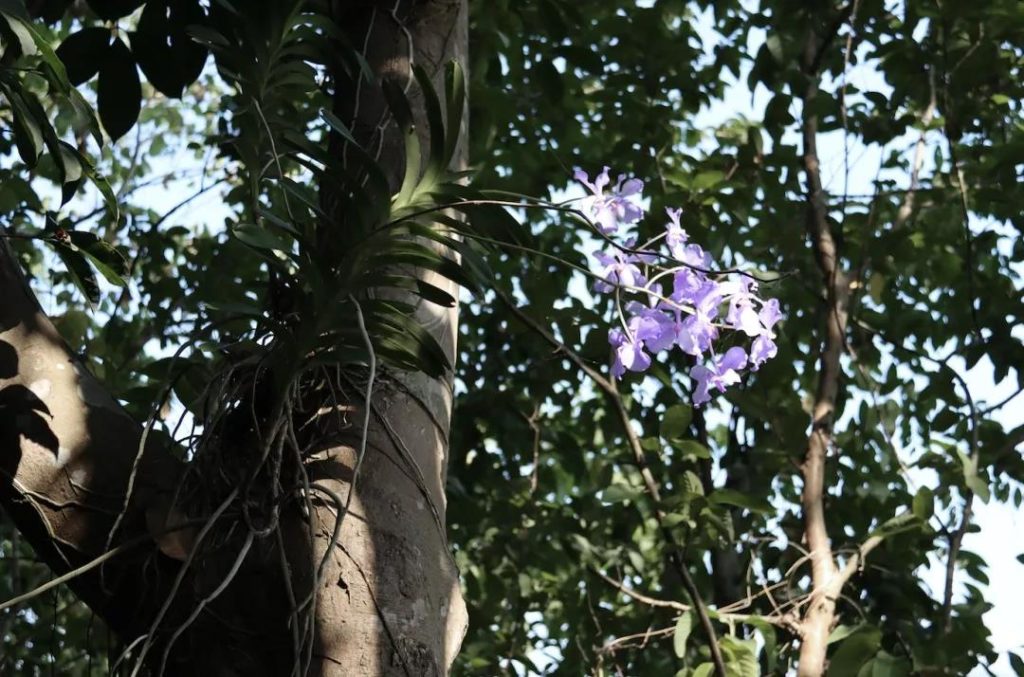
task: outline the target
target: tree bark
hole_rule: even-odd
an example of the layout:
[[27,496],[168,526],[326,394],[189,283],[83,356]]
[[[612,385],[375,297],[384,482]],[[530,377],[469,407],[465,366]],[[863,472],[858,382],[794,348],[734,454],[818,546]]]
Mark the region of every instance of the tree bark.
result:
[[[102,554],[123,502],[143,432],[69,350],[35,300],[8,245],[0,239],[0,383],[0,502],[21,533],[54,571],[62,574]],[[73,591],[101,615],[116,633],[129,636],[138,617],[151,614],[161,591],[147,585],[137,573],[152,555],[152,548],[141,547],[109,562],[106,566],[73,579],[69,584]],[[155,514],[166,506],[183,468],[175,458],[150,444],[137,466],[133,499],[126,512],[114,545],[147,536],[146,510]],[[151,563],[165,571],[168,563],[158,558]]]
[[849,287],[847,276],[840,264],[838,246],[828,219],[826,197],[822,187],[817,146],[818,119],[812,108],[819,89],[819,68],[823,54],[848,14],[848,8],[839,13],[822,37],[815,27],[815,17],[811,19],[801,59],[801,70],[804,76],[802,136],[807,205],[806,226],[808,237],[820,274],[825,297],[821,309],[824,327],[819,353],[818,380],[812,412],[812,425],[801,469],[803,478],[802,501],[806,543],[810,558],[812,586],[808,607],[801,625],[802,634],[798,673],[802,677],[810,677],[825,674],[828,639],[835,617],[835,608],[844,580],[839,574],[829,540],[825,515],[826,478],[826,461],[831,445],[836,406],[842,374],[841,359],[845,344]]
[[[397,376],[394,384],[375,388],[367,450],[355,485],[352,518],[345,522],[334,556],[328,560],[317,609],[319,628],[317,651],[323,657],[322,675],[446,675],[467,628],[467,617],[445,531],[445,493],[448,435],[452,403],[452,379],[436,380],[415,374]],[[402,1],[337,2],[336,19],[378,77],[395,81],[412,101],[423,148],[429,147],[421,96],[411,70],[413,62],[426,69],[439,91],[443,91],[443,67],[451,58],[466,63],[468,29],[466,7],[462,0]],[[400,132],[391,120],[380,90],[347,82],[340,72],[334,112],[348,123],[360,144],[378,159],[396,190],[404,173],[404,147]],[[416,318],[434,335],[454,365],[456,350],[457,310],[420,302]],[[356,463],[358,451],[354,445],[326,452],[347,468]],[[334,489],[339,496],[347,495],[348,483],[315,471],[313,479]],[[458,290],[450,281],[424,273],[424,279],[458,297]],[[329,543],[319,541],[313,551],[318,558]],[[365,413],[362,401],[356,399],[357,420]]]
[[[236,498],[227,495],[217,531],[223,536],[175,582],[196,539],[196,527],[164,534],[178,517],[172,506],[188,466],[153,442],[138,456],[143,431],[73,356],[35,301],[9,248],[0,242],[0,500],[17,527],[59,575],[104,554],[112,528],[118,523],[112,546],[125,545],[124,552],[68,583],[127,644],[156,625],[149,665],[159,666],[168,639],[198,607],[205,607],[169,653],[164,675],[290,675],[308,660],[308,675],[447,675],[466,629],[467,617],[445,531],[445,482],[453,381],[414,376],[379,378],[373,389],[368,428],[363,431],[363,384],[341,382],[350,425],[335,428],[324,440],[323,449],[305,464],[316,494],[308,519],[296,504],[282,509],[280,539],[228,535],[230,524],[243,525]],[[333,17],[379,76],[411,82],[410,59],[426,68],[437,83],[446,60],[466,61],[467,21],[465,0],[404,0],[349,2],[337,0]],[[401,144],[378,93],[365,83],[357,90],[339,76],[335,107],[392,178],[403,175],[404,159]],[[458,311],[422,303],[416,315],[454,362]],[[308,593],[314,593],[314,623],[306,657],[294,651],[303,616],[293,609]],[[354,494],[336,539],[334,532],[350,490]],[[431,277],[428,281],[458,296],[451,283]],[[415,85],[408,92],[419,117],[416,93]],[[132,498],[119,521],[127,493]],[[364,437],[366,452],[358,463]]]

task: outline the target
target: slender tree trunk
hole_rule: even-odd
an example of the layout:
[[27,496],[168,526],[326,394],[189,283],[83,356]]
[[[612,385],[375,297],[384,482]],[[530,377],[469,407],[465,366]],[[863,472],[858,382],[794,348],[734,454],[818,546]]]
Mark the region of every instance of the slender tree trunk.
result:
[[826,460],[831,447],[836,406],[842,374],[841,357],[844,350],[849,289],[848,279],[840,263],[838,246],[828,219],[826,197],[822,187],[817,146],[818,119],[813,107],[819,90],[819,69],[822,56],[847,14],[841,12],[822,36],[815,26],[821,21],[812,16],[801,60],[801,70],[804,76],[802,136],[807,205],[806,226],[808,237],[821,277],[824,300],[821,309],[823,328],[819,353],[818,380],[812,413],[812,427],[801,468],[803,479],[802,501],[806,545],[810,556],[812,587],[809,603],[801,627],[803,633],[798,672],[801,677],[819,676],[825,673],[828,639],[835,617],[836,602],[845,579],[839,575],[828,534],[825,514],[826,480]]

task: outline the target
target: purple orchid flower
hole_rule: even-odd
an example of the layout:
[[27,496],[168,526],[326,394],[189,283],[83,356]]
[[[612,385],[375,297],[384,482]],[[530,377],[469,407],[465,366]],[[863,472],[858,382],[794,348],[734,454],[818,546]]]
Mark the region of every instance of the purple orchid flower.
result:
[[611,372],[613,377],[617,379],[621,378],[626,370],[640,372],[646,370],[651,364],[650,356],[644,351],[643,341],[638,340],[635,336],[618,329],[611,329],[609,333],[609,342],[615,351]]
[[587,173],[579,168],[574,171],[574,178],[584,184],[593,193],[581,201],[582,210],[594,223],[600,232],[606,235],[614,234],[620,224],[631,224],[640,220],[644,214],[643,208],[638,204],[643,188],[643,182],[635,178],[628,179],[620,174],[615,185],[607,195],[604,190],[610,184],[609,168],[605,167],[591,182]]
[[604,267],[599,274],[604,280],[595,282],[594,287],[596,291],[604,293],[612,291],[616,286],[624,285],[628,287],[640,287],[646,283],[646,279],[637,264],[642,262],[641,256],[616,250],[609,252],[595,252],[592,256]]
[[693,399],[694,405],[700,405],[709,401],[711,387],[723,393],[727,387],[740,382],[739,371],[747,365],[748,358],[743,348],[737,346],[729,349],[725,354],[714,359],[711,366],[697,365],[692,368],[691,376],[695,381],[695,389]]
[[777,346],[773,339],[775,335],[773,329],[774,325],[782,318],[777,299],[770,299],[764,302],[758,316],[758,321],[763,331],[755,338],[751,347],[750,358],[750,369],[756,372],[762,364],[777,355]]
[[678,209],[667,208],[666,212],[670,220],[666,227],[666,241],[670,254],[677,259],[681,259],[684,255],[684,247],[689,238],[688,234],[681,226],[679,222],[682,210]]
[[761,365],[769,359],[773,358],[777,353],[777,345],[768,335],[761,335],[754,339],[751,347],[750,358],[750,370],[757,371]]
[[720,285],[711,280],[705,280],[701,287],[692,298],[693,306],[693,313],[676,325],[676,343],[684,352],[698,357],[710,348],[711,344],[718,335],[718,328],[713,324],[718,312],[718,307],[722,300],[722,291]]
[[726,320],[735,330],[742,331],[752,338],[761,335],[764,330],[757,311],[753,305],[757,298],[752,292],[750,281],[746,278],[741,278],[739,282],[731,285],[735,288],[730,297],[730,302]]
[[[649,245],[637,248],[636,239],[625,240],[619,248],[593,254],[601,269],[594,289],[599,292],[619,291],[626,296],[622,327],[610,330],[608,335],[613,351],[612,376],[619,380],[627,371],[642,372],[651,367],[653,355],[677,347],[698,359],[711,352],[710,364],[698,364],[690,370],[694,383],[694,405],[710,402],[713,391],[721,392],[740,381],[743,369],[754,371],[778,353],[773,327],[783,318],[777,300],[760,298],[756,281],[748,276],[729,277],[725,272],[712,272],[713,257],[698,244],[692,243],[681,223],[681,209],[668,209],[664,238],[669,254],[677,263],[668,269],[660,266],[660,257]],[[590,190],[582,202],[582,210],[602,235],[612,235],[622,225],[634,223],[645,215],[640,204],[643,182],[620,175],[613,186],[606,166],[592,181],[586,172],[577,169],[573,175]],[[752,339],[749,348],[737,346],[716,357],[713,346],[723,328]],[[659,279],[672,275],[672,292],[666,300]],[[644,273],[650,273],[654,279],[649,281]]]
[[636,302],[627,305],[626,310],[632,314],[626,325],[648,351],[655,353],[670,349],[675,342],[675,332],[673,319],[663,311],[657,308],[650,308]]

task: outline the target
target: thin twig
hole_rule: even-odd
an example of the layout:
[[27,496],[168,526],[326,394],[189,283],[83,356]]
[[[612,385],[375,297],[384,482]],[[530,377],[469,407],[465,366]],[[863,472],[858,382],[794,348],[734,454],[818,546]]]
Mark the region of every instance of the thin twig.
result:
[[168,641],[164,649],[159,669],[156,674],[159,677],[163,674],[171,649],[178,639],[200,614],[208,603],[217,598],[235,578],[256,537],[253,531],[249,531],[243,544],[230,569],[218,586],[208,595],[201,599],[188,617],[176,630]]
[[603,392],[614,409],[622,427],[647,492],[655,506],[655,517],[668,548],[670,558],[692,602],[708,641],[712,659],[717,677],[727,677],[724,660],[717,639],[717,635],[699,591],[682,557],[682,550],[666,521],[659,487],[648,465],[646,454],[637,435],[621,395],[613,381],[606,378],[589,365],[577,354],[522,311],[504,292],[498,290],[497,295],[517,317],[580,368]]
[[[132,499],[137,476],[146,447],[148,438],[158,416],[161,408],[165,405],[180,374],[169,379],[161,396],[155,401],[140,438],[129,474],[125,491],[123,503],[107,536],[104,549],[109,551],[119,527],[126,516]],[[172,373],[178,360],[186,349],[192,347],[195,341],[186,341],[176,350],[171,359],[168,372]],[[103,574],[101,569],[100,576],[101,587],[109,594],[105,589]]]
[[377,366],[376,357],[372,341],[367,331],[361,306],[354,296],[350,295],[349,299],[354,305],[356,316],[357,324],[367,350],[369,371],[364,398],[364,414],[359,448],[344,506],[344,512],[338,517],[341,522],[349,512],[355,493],[358,475],[365,457],[369,430],[372,413],[373,392]]
[[[32,590],[12,598],[0,604],[0,612],[16,606],[33,599],[60,585],[68,582],[100,566],[107,561],[136,547],[152,541],[154,537],[149,534],[143,534],[112,548],[83,565],[65,573],[42,584]],[[166,535],[202,523],[202,520],[190,520],[169,528],[161,532],[160,536]]]
[[173,603],[174,597],[180,588],[203,541],[220,517],[239,494],[240,488],[236,486],[211,515],[197,535],[187,558],[180,568],[163,604],[153,620],[147,633],[134,668],[130,677],[137,677],[141,670],[148,651],[152,644],[154,634]]
[[627,596],[632,598],[649,606],[656,607],[670,608],[685,613],[691,611],[693,607],[678,602],[653,598],[638,592],[628,587],[624,584],[608,576],[599,570],[595,568],[594,571],[598,576]]

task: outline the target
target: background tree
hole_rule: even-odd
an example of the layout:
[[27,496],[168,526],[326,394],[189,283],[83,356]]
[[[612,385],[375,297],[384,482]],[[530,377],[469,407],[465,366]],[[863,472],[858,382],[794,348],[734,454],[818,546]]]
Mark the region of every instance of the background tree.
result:
[[[1013,194],[1019,178],[1021,11],[1015,3],[845,2],[538,3],[486,3],[473,12],[473,156],[486,164],[480,183],[532,195],[567,184],[570,167],[612,167],[646,179],[651,209],[640,239],[662,232],[664,206],[682,206],[684,227],[724,264],[785,274],[770,290],[786,311],[777,358],[705,412],[676,409],[691,399],[681,360],[655,367],[641,385],[635,378],[619,387],[690,570],[706,602],[721,610],[758,616],[749,625],[720,613],[724,652],[736,673],[754,673],[753,652],[764,674],[795,668],[802,643],[805,674],[819,674],[831,623],[830,674],[961,674],[995,660],[982,615],[989,607],[985,561],[961,546],[979,500],[1019,502],[1021,421],[999,415],[1019,403],[965,385],[966,370],[990,359],[994,382],[1019,393],[1021,356],[1020,214]],[[524,307],[514,313],[499,302],[466,307],[463,338],[466,390],[457,407],[449,507],[472,621],[460,663],[469,674],[494,674],[509,660],[520,669],[568,674],[667,674],[684,667],[709,670],[706,640],[681,605],[691,605],[662,534],[614,395],[584,373],[583,365],[605,373],[609,311],[576,290],[571,273],[543,258],[514,253],[496,270]],[[578,236],[555,214],[536,220],[537,248],[582,265],[595,244]],[[931,556],[949,567],[942,587],[929,589],[922,577]]]
[[[442,663],[441,637],[395,639],[394,627],[420,615],[416,594],[434,594],[428,608],[445,608],[442,486],[447,487],[448,527],[470,614],[454,674],[963,674],[996,659],[983,618],[987,562],[964,547],[976,501],[1020,502],[1022,422],[1005,415],[1018,401],[978,391],[977,365],[991,364],[992,380],[1020,393],[1020,88],[1024,17],[1017,2],[992,0],[965,6],[961,2],[480,2],[470,8],[470,163],[487,195],[454,187],[402,191],[403,110],[407,95],[421,119],[404,140],[452,154],[451,120],[437,146],[407,55],[432,74],[445,51],[424,45],[412,26],[455,26],[447,3],[352,4],[353,15],[305,4],[297,26],[270,12],[229,13],[224,2],[198,21],[192,3],[88,3],[50,32],[33,22],[44,46],[54,44],[111,136],[128,135],[99,156],[71,112],[86,105],[47,66],[5,49],[3,96],[10,133],[0,198],[7,240],[33,276],[56,327],[138,422],[151,420],[155,445],[178,439],[182,450],[172,470],[140,470],[137,495],[114,544],[156,537],[162,556],[139,547],[103,567],[117,585],[148,584],[137,610],[105,606],[99,571],[69,583],[121,637],[111,656],[147,629],[196,534],[219,504],[227,506],[195,573],[154,636],[159,648],[229,574],[234,561],[247,563],[180,642],[182,662],[204,649],[212,662],[243,644],[270,673],[312,647],[321,667],[361,672],[322,658],[324,644],[387,673],[427,674]],[[768,280],[761,289],[782,301],[778,357],[702,410],[692,408],[691,364],[684,356],[658,359],[646,376],[609,380],[607,332],[616,312],[577,272],[600,243],[562,212],[535,203],[515,214],[529,227],[517,230],[502,212],[476,210],[487,197],[563,199],[574,167],[605,166],[648,180],[649,215],[638,227],[643,238],[663,232],[665,207],[683,207],[682,225],[722,266],[736,266]],[[398,399],[365,439],[371,576],[332,568],[316,628],[289,621],[345,500],[348,477],[332,474],[307,438],[282,443],[304,451],[313,483],[327,483],[305,507],[327,525],[310,549],[301,518],[303,504],[274,502],[272,473],[256,473],[257,495],[271,499],[224,502],[260,466],[283,368],[261,370],[263,356],[294,351],[303,319],[337,316],[330,366],[302,379],[293,412],[342,404],[348,417],[317,430],[345,451],[334,467],[355,468],[363,442],[359,423],[366,386],[377,382],[364,346],[367,335],[392,372],[442,373],[444,360],[415,327],[452,328],[407,310],[357,330],[367,287],[395,286],[444,303],[453,288],[435,278],[415,280],[410,264],[482,290],[462,307],[450,460],[438,452],[444,420],[418,422],[407,414],[432,400]],[[122,501],[78,517],[75,463],[56,484],[10,496],[7,509],[41,557],[60,572],[111,545],[105,539]],[[4,660],[21,671],[50,661],[59,669],[106,672],[91,616],[58,590],[28,611],[5,610]],[[60,413],[24,374],[4,372],[5,470],[18,445],[45,444]],[[186,200],[207,189],[227,206],[197,225],[189,203],[153,210],[154,196],[138,186],[168,168],[188,166],[204,175],[186,191],[187,178],[176,168],[167,180]],[[436,220],[412,207],[475,202],[442,222],[464,241],[439,241],[465,263],[457,270],[421,250],[402,250]],[[360,260],[347,250],[390,252],[336,308],[317,303],[326,279]],[[383,643],[342,640],[351,616],[325,617],[369,589],[385,591],[386,608],[371,596],[366,627]],[[3,582],[15,595],[47,575],[12,531],[4,557],[21,557]],[[102,287],[94,310],[82,306],[93,270],[123,275],[112,242],[133,262],[127,293]],[[407,464],[384,418],[439,433]],[[70,534],[90,534],[93,549],[46,548],[54,534],[24,528],[41,513]],[[59,200],[41,178],[74,190],[86,178],[113,204],[89,204],[94,187],[47,221]],[[408,399],[429,378],[393,376],[373,390]],[[110,493],[120,497],[135,453],[115,464],[103,452]],[[388,222],[401,237],[360,247],[360,224]],[[181,465],[192,469],[188,510],[168,510]],[[154,40],[80,36],[103,19]],[[397,74],[390,98],[370,97],[365,70]],[[23,330],[4,279],[3,341]],[[283,547],[260,535],[279,504]],[[399,508],[372,493],[374,479],[396,487]],[[939,560],[944,571],[939,589],[929,589],[922,569]],[[139,427],[98,427],[124,447]],[[203,45],[218,67],[193,84]],[[161,534],[185,517],[198,519],[184,539]],[[282,487],[303,483],[282,453]],[[16,21],[4,46],[33,42]],[[175,429],[181,407],[197,422],[196,432]],[[338,544],[355,543],[360,531],[345,520]],[[147,53],[148,45],[191,56],[177,61]],[[56,22],[63,2],[30,9]],[[33,458],[61,460],[60,451],[32,448]],[[146,79],[135,89],[129,49]],[[409,551],[380,532],[432,549]],[[189,71],[157,72],[169,63],[191,64]],[[53,145],[49,121],[71,147]]]

